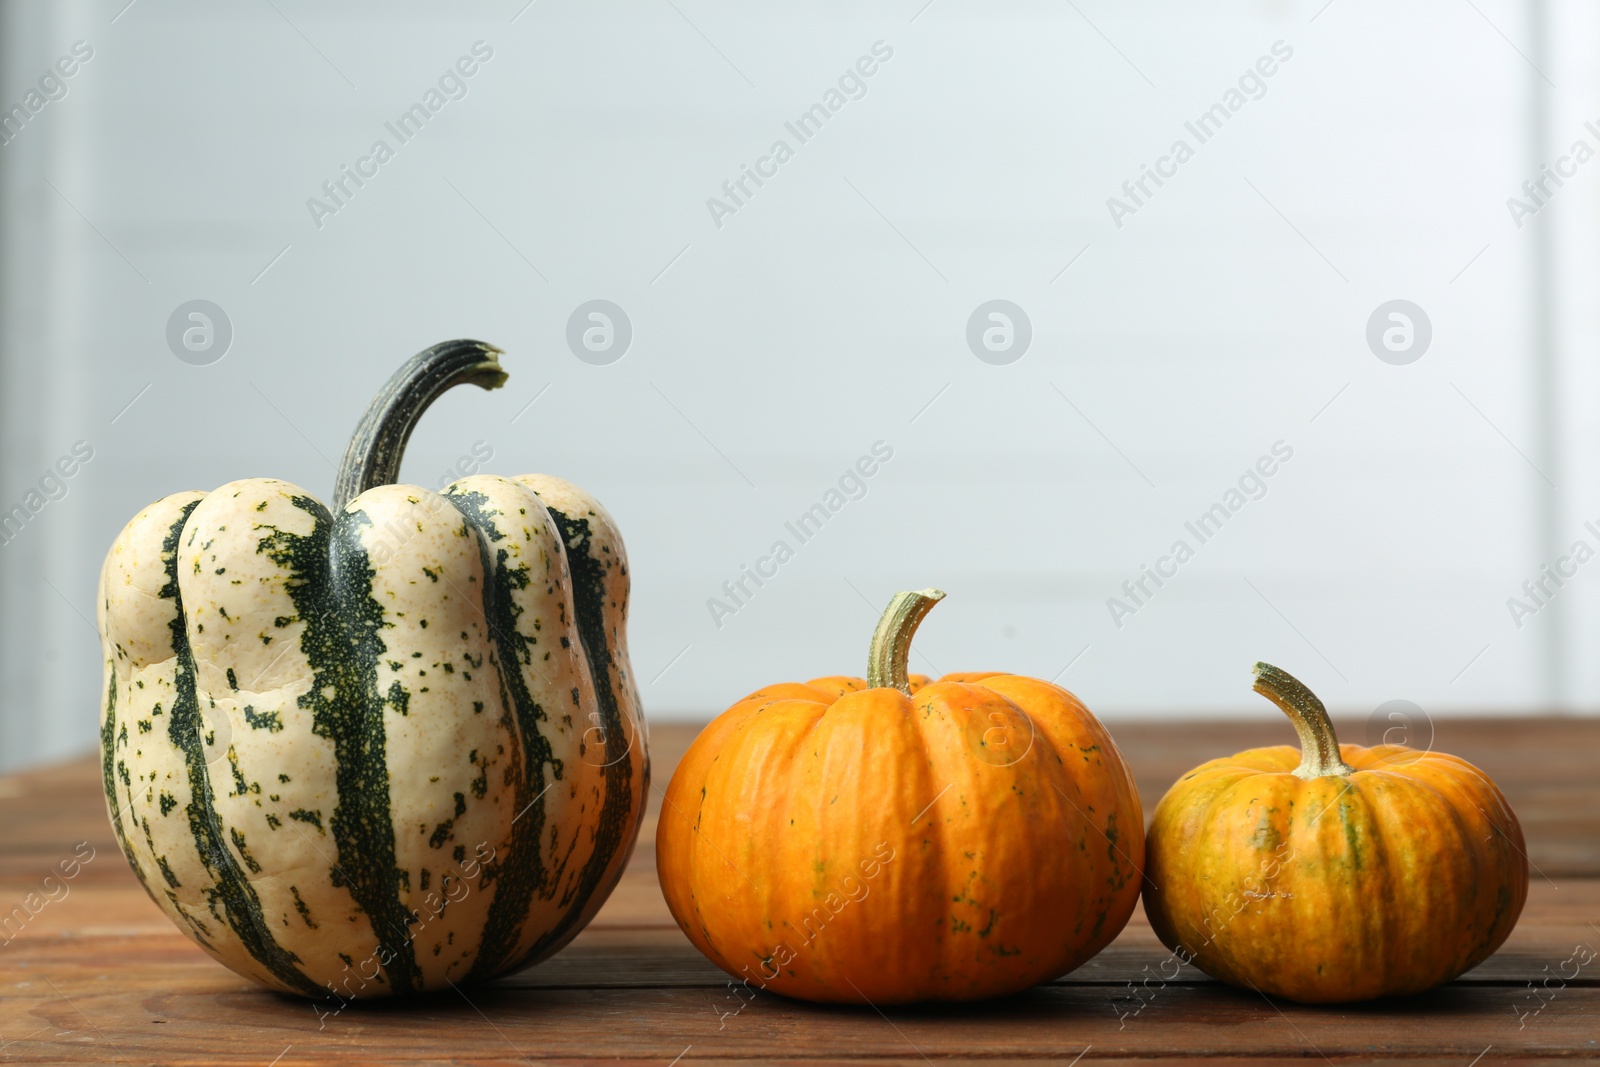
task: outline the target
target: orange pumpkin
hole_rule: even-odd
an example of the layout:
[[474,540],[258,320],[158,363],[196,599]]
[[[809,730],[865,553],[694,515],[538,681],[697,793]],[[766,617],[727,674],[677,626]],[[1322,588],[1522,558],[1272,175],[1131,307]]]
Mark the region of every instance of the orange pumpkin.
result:
[[1300,747],[1259,748],[1209,762],[1184,775],[1159,802],[1150,829],[1145,909],[1158,938],[1180,956],[1221,981],[1305,1003],[1337,1003],[1421,992],[1457,977],[1490,956],[1507,938],[1527,898],[1528,868],[1521,826],[1499,790],[1482,771],[1458,757],[1394,745],[1340,746],[1321,701],[1296,679],[1276,667],[1258,662],[1254,689],[1280,705],[1299,733]]
[[1143,861],[1143,818],[1133,779],[1105,728],[1071,693],[1043,680],[992,672],[953,674],[932,682],[906,674],[911,635],[941,591],[897,594],[873,637],[867,680],[842,676],[765,687],[735,704],[697,737],[666,790],[657,836],[657,869],[668,905],[683,931],[707,957],[748,986],[815,1001],[890,1003],[976,999],[1013,992],[1064,974],[1093,956],[1119,933],[1135,907]]

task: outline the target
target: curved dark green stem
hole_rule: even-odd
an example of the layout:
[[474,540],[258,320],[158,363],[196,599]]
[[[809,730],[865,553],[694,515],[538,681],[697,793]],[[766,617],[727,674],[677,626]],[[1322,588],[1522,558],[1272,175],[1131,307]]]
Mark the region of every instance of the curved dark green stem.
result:
[[1302,753],[1301,764],[1292,772],[1305,780],[1327,776],[1345,776],[1355,770],[1343,761],[1335,731],[1322,702],[1302,683],[1287,672],[1270,664],[1258,661],[1253,668],[1254,681],[1253,689],[1274,702],[1289,717],[1298,734]]
[[909,695],[908,661],[912,637],[925,616],[946,594],[937,588],[897,593],[886,609],[873,635],[870,648],[867,681],[870,688],[891,687]]
[[397,482],[404,449],[418,420],[435,399],[455,385],[470,383],[489,390],[502,386],[507,376],[498,363],[499,349],[482,341],[454,340],[434,345],[411,358],[392,376],[369,405],[353,435],[337,473],[333,510],[337,516],[353,498],[371,487]]

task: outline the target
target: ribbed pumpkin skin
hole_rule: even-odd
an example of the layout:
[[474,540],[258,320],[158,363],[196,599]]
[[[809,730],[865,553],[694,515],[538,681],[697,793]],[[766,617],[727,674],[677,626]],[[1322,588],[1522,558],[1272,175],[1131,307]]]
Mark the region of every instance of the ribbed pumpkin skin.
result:
[[1492,781],[1474,766],[1453,756],[1395,746],[1339,746],[1354,774],[1304,779],[1292,775],[1302,752],[1287,746],[1256,749],[1206,763],[1180,779],[1157,806],[1149,832],[1144,908],[1160,941],[1217,979],[1303,1003],[1335,1003],[1417,993],[1453,979],[1483,961],[1507,939],[1526,900],[1528,878],[1524,839],[1517,819]]
[[118,535],[102,569],[98,607],[105,668],[102,732],[105,792],[122,851],[154,900],[180,928],[221,963],[269,987],[308,996],[368,997],[430,989],[510,972],[552,954],[580,930],[611,891],[633,846],[649,781],[645,735],[624,641],[629,576],[621,540],[609,516],[588,494],[556,478],[480,476],[455,482],[443,496],[414,486],[381,485],[360,493],[338,517],[294,485],[271,479],[238,480],[212,493],[176,493],[146,508]]
[[883,1004],[930,1000],[970,1000],[1014,992],[1070,971],[1111,942],[1136,904],[1143,858],[1143,819],[1133,780],[1107,732],[1073,695],[1049,683],[1015,675],[970,672],[927,684],[912,678],[913,696],[840,677],[773,686],[746,697],[714,721],[689,748],[666,793],[656,837],[658,872],[669,907],[686,935],[719,967],[756,987],[808,1000]]

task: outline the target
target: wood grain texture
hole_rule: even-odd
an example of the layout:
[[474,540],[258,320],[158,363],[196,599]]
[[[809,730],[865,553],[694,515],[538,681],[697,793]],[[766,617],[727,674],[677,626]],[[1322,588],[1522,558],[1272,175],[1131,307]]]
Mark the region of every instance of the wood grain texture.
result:
[[[1600,746],[1600,721],[1530,719],[1451,721],[1440,725],[1435,747],[1469,758],[1496,777],[1522,819],[1535,872],[1525,914],[1505,948],[1458,982],[1419,998],[1378,1005],[1308,1008],[1230,989],[1185,966],[1175,971],[1140,910],[1113,946],[1067,978],[1014,997],[969,1006],[890,1010],[827,1008],[735,991],[674,926],[655,881],[652,843],[659,792],[695,730],[678,726],[654,727],[651,744],[658,775],[640,845],[619,887],[589,929],[549,963],[487,987],[442,994],[400,1005],[361,1005],[324,1017],[303,1001],[262,991],[211,961],[177,932],[138,887],[112,842],[91,759],[0,779],[0,1062],[276,1064],[610,1062],[652,1064],[791,1062],[921,1063],[948,1057],[969,1064],[1107,1058],[1133,1064],[1182,1059],[1215,1064],[1340,1057],[1376,1063],[1557,1062],[1600,1057],[1600,961],[1563,967],[1578,946],[1600,950],[1600,788],[1590,766]],[[1147,812],[1175,776],[1207,757],[1284,739],[1269,726],[1218,723],[1123,726],[1116,737],[1138,776]],[[95,851],[70,881],[44,882],[82,841]]]

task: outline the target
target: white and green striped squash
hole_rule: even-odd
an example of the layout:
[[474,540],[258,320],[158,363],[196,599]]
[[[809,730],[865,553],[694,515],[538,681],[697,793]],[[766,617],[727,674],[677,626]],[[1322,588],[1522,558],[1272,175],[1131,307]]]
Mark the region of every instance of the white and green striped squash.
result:
[[649,772],[645,728],[624,641],[629,579],[623,543],[609,515],[585,492],[555,477],[471,475],[437,492],[394,483],[410,429],[435,397],[463,381],[494,389],[505,380],[493,346],[460,340],[435,346],[407,362],[371,404],[343,460],[332,512],[304,490],[278,479],[240,479],[210,493],[178,492],[143,509],[116,538],[102,568],[98,610],[106,676],[101,730],[104,788],[121,850],[153,899],[186,934],[228,968],[277,990],[337,1000],[403,994],[492,978],[535,963],[562,948],[592,917],[618,881],[640,826]]

